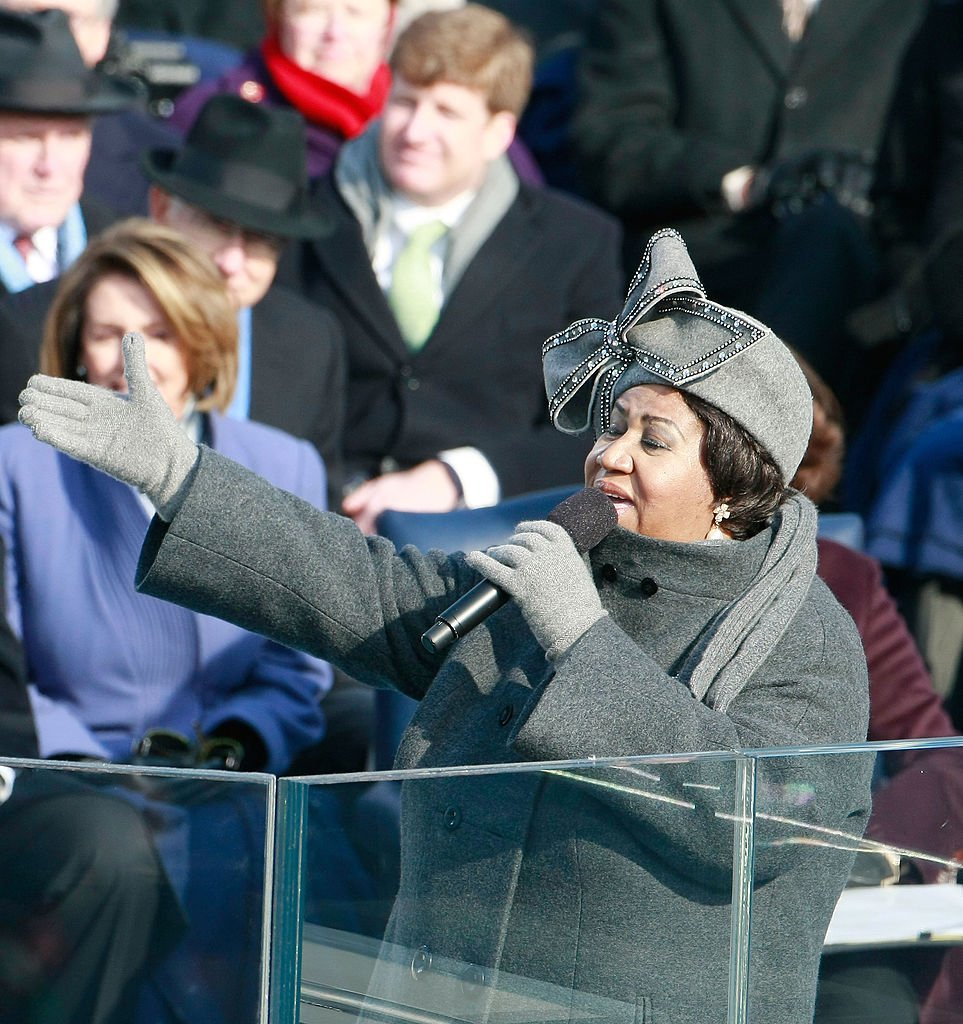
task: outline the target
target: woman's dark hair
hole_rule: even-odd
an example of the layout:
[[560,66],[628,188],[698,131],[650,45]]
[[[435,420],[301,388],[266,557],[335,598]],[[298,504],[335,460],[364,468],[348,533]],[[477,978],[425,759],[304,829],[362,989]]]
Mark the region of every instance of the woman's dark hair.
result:
[[817,507],[834,496],[835,489],[842,475],[845,452],[845,418],[840,402],[829,386],[803,356],[789,347],[804,373],[813,395],[813,427],[808,447],[791,483],[794,488],[804,493]]
[[776,511],[788,495],[788,489],[772,456],[756,439],[728,414],[687,391],[680,391],[685,403],[703,425],[702,455],[714,496],[729,505],[729,516],[721,525],[734,539],[743,540],[753,536],[769,525]]

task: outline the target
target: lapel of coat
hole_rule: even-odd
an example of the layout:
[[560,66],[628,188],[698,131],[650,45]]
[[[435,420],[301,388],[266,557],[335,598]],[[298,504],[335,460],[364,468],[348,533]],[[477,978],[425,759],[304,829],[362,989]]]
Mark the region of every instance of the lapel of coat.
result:
[[[747,40],[756,50],[775,78],[781,82],[787,77],[793,56],[793,46],[782,27],[782,16],[778,0],[719,0],[723,5],[729,9],[733,18],[740,26]],[[846,0],[843,6],[851,4],[855,0]],[[830,0],[829,6],[838,6]]]
[[474,320],[490,317],[491,309],[502,301],[502,291],[508,282],[529,272],[538,245],[540,204],[537,192],[526,191],[524,185],[512,205],[468,265],[446,301],[434,331],[425,345],[425,350],[452,343],[464,346],[466,328]]
[[889,0],[846,0],[842,2],[823,0],[817,6],[809,21],[798,51],[798,70],[807,78],[811,80],[818,77],[820,67],[834,60],[840,52],[844,52],[851,46],[852,40],[860,35],[871,21],[886,15],[880,10]]
[[376,278],[356,219],[337,193],[330,175],[319,188],[318,202],[323,213],[332,221],[332,232],[310,244],[327,283],[356,317],[366,325],[376,342],[393,354],[406,354],[407,349],[392,312]]

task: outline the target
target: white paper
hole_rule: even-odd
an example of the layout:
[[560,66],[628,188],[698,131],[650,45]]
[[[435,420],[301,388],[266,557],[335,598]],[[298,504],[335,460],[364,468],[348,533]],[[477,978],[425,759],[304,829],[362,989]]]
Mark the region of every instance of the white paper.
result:
[[856,887],[844,890],[837,904],[825,940],[825,946],[872,945],[883,943],[911,943],[923,941],[963,942],[963,885],[948,883],[944,884],[918,885],[913,884],[870,887]]

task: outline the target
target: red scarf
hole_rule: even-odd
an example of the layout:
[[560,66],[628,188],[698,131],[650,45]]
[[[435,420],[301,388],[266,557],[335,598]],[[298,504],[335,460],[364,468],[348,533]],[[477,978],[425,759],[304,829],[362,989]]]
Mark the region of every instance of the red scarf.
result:
[[366,95],[361,95],[303,68],[294,62],[281,51],[276,34],[272,33],[262,43],[261,52],[271,78],[284,97],[311,123],[334,129],[346,138],[353,138],[363,130],[371,119],[381,111],[388,94],[391,82],[391,75],[387,64],[380,64],[372,77],[370,88]]

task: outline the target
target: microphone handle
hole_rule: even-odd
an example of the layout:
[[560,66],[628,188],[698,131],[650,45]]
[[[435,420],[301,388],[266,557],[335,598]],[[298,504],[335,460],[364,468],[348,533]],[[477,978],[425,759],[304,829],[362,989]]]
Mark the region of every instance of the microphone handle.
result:
[[510,595],[487,580],[482,580],[437,617],[435,622],[421,637],[423,646],[432,653],[440,653],[489,615],[508,602]]

